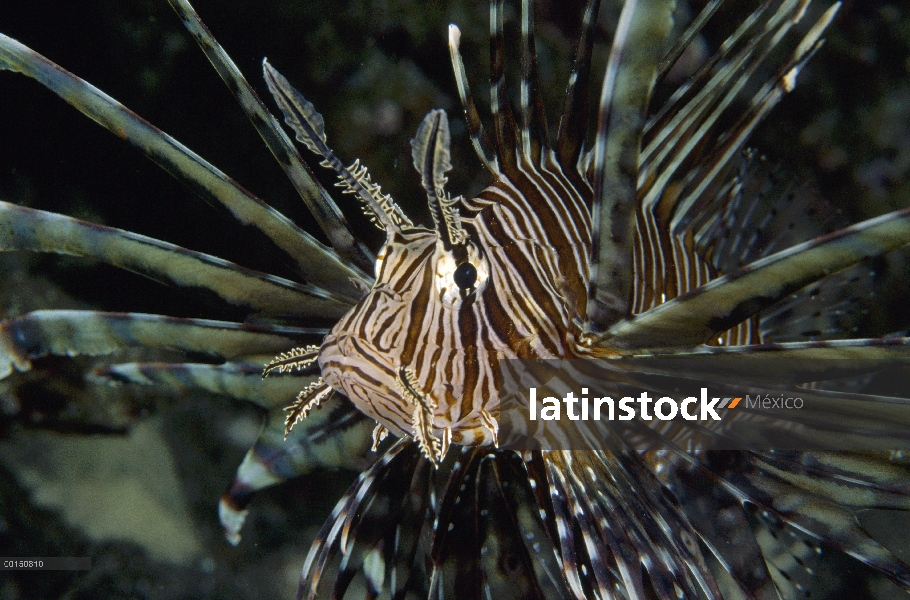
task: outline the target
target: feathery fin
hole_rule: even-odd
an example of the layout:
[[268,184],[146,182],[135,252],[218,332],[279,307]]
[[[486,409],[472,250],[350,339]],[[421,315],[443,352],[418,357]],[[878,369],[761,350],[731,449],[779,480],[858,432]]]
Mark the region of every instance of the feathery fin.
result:
[[435,400],[429,395],[422,394],[419,390],[419,383],[414,372],[407,368],[401,368],[397,383],[403,395],[411,400],[414,406],[412,421],[413,436],[424,456],[432,462],[437,468],[442,460],[441,441],[433,434],[434,424],[434,412],[437,407]]
[[308,149],[324,158],[322,165],[335,170],[347,192],[356,194],[364,205],[367,213],[380,228],[391,232],[400,231],[402,227],[413,227],[411,222],[389,196],[381,193],[379,185],[372,183],[366,167],[361,165],[358,158],[350,167],[345,167],[326,144],[323,118],[305,98],[276,70],[264,59],[263,64],[264,76],[270,90],[285,116],[286,123],[297,133],[297,139],[306,145]]
[[389,432],[387,428],[382,425],[377,423],[372,433],[372,445],[371,450],[374,452],[378,451],[379,446],[384,439],[388,436]]
[[335,391],[319,377],[299,393],[293,404],[285,408],[288,413],[285,420],[285,438],[289,435],[296,423],[306,418],[310,411],[318,406]]
[[318,358],[319,346],[315,345],[308,345],[308,346],[295,348],[287,352],[283,352],[276,357],[265,366],[262,373],[263,379],[277,370],[278,374],[294,371],[302,371],[311,367]]

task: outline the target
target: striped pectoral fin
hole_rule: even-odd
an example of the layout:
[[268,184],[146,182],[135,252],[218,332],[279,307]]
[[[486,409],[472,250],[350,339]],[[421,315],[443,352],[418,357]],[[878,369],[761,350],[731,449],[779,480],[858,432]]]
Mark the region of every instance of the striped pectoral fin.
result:
[[[577,598],[585,598],[583,580],[590,580],[591,588],[596,585],[602,597],[609,597],[609,590],[624,587],[632,597],[644,597],[644,583],[640,555],[629,537],[630,533],[626,527],[615,527],[602,516],[612,507],[603,507],[598,495],[579,493],[580,482],[572,476],[570,468],[571,462],[563,463],[561,458],[568,455],[554,452],[549,455],[546,467],[552,504],[559,533],[559,548],[564,575],[570,588]],[[612,563],[616,564],[616,569],[610,568]]]
[[[723,484],[717,475],[700,466],[688,455],[661,436],[660,441],[669,452],[649,452],[643,455],[651,471],[683,506],[693,507],[686,514],[695,532],[740,589],[758,600],[778,600],[779,596],[765,561],[765,549],[756,542],[752,526],[744,515],[742,498]],[[736,552],[726,551],[731,539],[738,540]]]
[[843,481],[840,485],[833,484],[823,477],[814,477],[808,474],[795,474],[763,462],[761,458],[755,457],[751,461],[755,468],[742,470],[739,487],[759,505],[765,507],[783,521],[824,541],[887,575],[895,583],[910,591],[910,564],[896,556],[862,529],[856,518],[857,509],[866,506],[866,502],[852,502],[854,495],[864,496],[875,495],[871,490],[848,489]]
[[37,311],[0,323],[0,376],[7,376],[14,367],[20,370],[28,370],[32,360],[50,355],[65,356],[87,355],[100,356],[136,347],[204,353],[218,358],[229,359],[257,354],[270,354],[298,344],[302,338],[324,334],[322,330],[247,324],[197,319],[188,319],[136,313],[107,313],[91,311],[51,310]]
[[[391,573],[405,576],[405,581],[398,581],[398,585],[407,585],[407,574],[415,567],[422,568],[422,563],[415,564],[415,540],[420,540],[424,521],[415,515],[426,516],[431,501],[432,469],[429,462],[421,460],[417,446],[402,438],[368,469],[363,472],[338,503],[314,541],[303,567],[298,594],[299,598],[331,597],[342,598],[351,581],[360,573],[371,598],[392,586]],[[398,535],[401,526],[416,526],[417,530],[404,537]]]
[[[625,449],[607,452],[553,452],[550,457],[565,457],[563,469],[569,476],[558,474],[551,468],[551,481],[562,479],[560,495],[564,493],[569,500],[566,507],[581,532],[587,551],[582,563],[587,562],[597,578],[597,583],[604,593],[619,584],[626,586],[630,598],[646,597],[645,586],[653,588],[663,597],[695,597],[720,598],[721,594],[707,570],[691,524],[677,506],[664,495],[663,488]],[[604,486],[605,477],[614,479],[614,484]],[[627,489],[637,489],[640,493],[629,495]]]
[[596,341],[597,346],[611,349],[678,348],[703,344],[807,285],[865,260],[900,248],[910,243],[910,209],[904,209],[863,222],[758,260],[738,271],[718,278],[701,287],[658,306],[640,315],[617,323]]
[[[821,540],[882,571],[900,585],[910,591],[910,565],[895,556],[863,531],[855,518],[860,509],[871,506],[907,507],[907,490],[893,487],[887,483],[902,478],[895,475],[899,467],[888,465],[890,453],[869,454],[810,452],[775,453],[733,452],[722,462],[711,462],[711,455],[703,455],[700,462],[675,447],[670,447],[677,458],[690,463],[689,474],[677,481],[671,476],[669,482],[682,502],[687,502],[685,488],[716,490],[723,496],[729,491],[751,514],[755,538],[773,575],[781,574],[795,588],[809,580],[806,560],[799,558],[817,554],[815,540]],[[712,528],[727,518],[705,506],[704,513],[713,516]],[[662,477],[667,477],[667,464],[663,464]],[[729,559],[720,546],[723,560]],[[738,580],[746,584],[748,577]]]
[[814,585],[817,581],[816,572],[823,551],[817,542],[800,530],[766,514],[760,513],[754,516],[758,522],[754,526],[754,535],[761,548],[775,585],[779,591],[773,598],[811,598]]
[[339,208],[329,194],[314,178],[294,146],[234,63],[201,20],[187,0],[169,0],[172,6],[236,98],[241,106],[315,218],[338,254],[369,273],[375,260],[370,251],[352,235],[350,228]]
[[615,321],[628,315],[632,299],[633,277],[632,252],[636,222],[638,176],[642,138],[647,112],[657,75],[657,70],[673,20],[675,0],[629,0],[624,4],[610,56],[601,94],[599,123],[590,175],[595,193],[592,217],[595,235],[592,253],[591,288],[588,316],[595,331],[601,331]]
[[513,453],[498,453],[485,448],[462,447],[449,475],[449,481],[439,505],[432,551],[433,570],[431,598],[561,598],[570,597],[558,558],[551,548],[547,533],[540,519],[534,493],[527,484],[527,471],[519,456]]
[[[433,525],[432,486],[435,481],[431,473],[433,469],[427,461],[419,460],[404,467],[400,462],[395,470],[390,469],[381,475],[373,489],[363,500],[358,510],[347,511],[341,530],[340,549],[343,555],[339,575],[333,583],[332,598],[342,598],[355,577],[361,575],[371,597],[383,596],[386,590],[391,591],[390,597],[404,597],[406,589],[414,589],[415,579],[423,586],[425,559],[428,548],[428,534]],[[413,460],[413,456],[404,455],[401,460]]]
[[643,373],[661,373],[671,374],[675,371],[695,380],[698,376],[717,376],[740,382],[745,386],[750,382],[759,384],[784,385],[849,378],[910,364],[910,337],[887,337],[881,338],[746,345],[742,346],[703,346],[688,350],[682,349],[664,353],[647,353],[626,363],[628,369]]
[[[475,514],[480,515],[478,533],[481,550],[476,560],[482,569],[483,597],[499,600],[556,597],[565,597],[567,592],[561,585],[556,557],[539,551],[539,541],[545,538],[531,493],[516,476],[523,474],[514,465],[514,457],[507,455],[496,461],[491,455],[480,462],[476,475],[477,485],[473,501]],[[466,519],[454,524],[462,528]]]
[[[763,453],[763,460],[774,463],[781,470],[814,475],[820,481],[828,482],[828,487],[836,496],[839,481],[843,481],[852,486],[866,486],[863,490],[864,497],[873,501],[866,503],[870,506],[883,504],[869,492],[882,491],[893,500],[887,504],[894,506],[896,501],[906,506],[910,495],[910,478],[908,478],[908,463],[901,455],[891,451],[858,453],[845,451],[784,451],[776,450],[773,454]],[[851,494],[851,499],[858,498]]]
[[125,363],[109,365],[95,370],[92,376],[105,380],[118,382],[160,386],[177,390],[198,389],[252,403],[267,409],[282,408],[306,385],[302,377],[289,377],[262,379],[260,364],[247,362],[231,362],[217,365],[201,363]]
[[343,260],[334,253],[261,200],[252,195],[223,173],[168,135],[156,128],[103,92],[13,39],[0,34],[0,69],[18,72],[36,80],[99,124],[137,147],[156,163],[191,188],[205,200],[225,206],[239,222],[256,227],[297,262],[297,266],[307,279],[315,284],[351,300],[359,299],[363,293],[350,281],[369,277]]
[[0,251],[24,250],[72,255],[96,259],[153,279],[178,286],[198,288],[212,292],[230,304],[276,315],[339,317],[347,312],[350,302],[346,297],[334,295],[311,285],[298,284],[282,278],[252,270],[213,256],[193,251],[145,236],[60,215],[7,203],[0,201]]
[[[782,458],[775,453],[766,453],[750,459],[765,473],[799,488],[838,504],[856,510],[871,508],[910,510],[910,486],[906,481],[908,468],[889,463],[890,453],[869,453],[853,456],[845,452],[837,456],[833,453],[817,452],[795,452]],[[816,454],[830,461],[826,465],[817,465],[813,460]],[[863,471],[853,471],[852,467],[863,466]],[[899,472],[905,480],[894,477]],[[840,458],[842,469],[836,469]]]
[[[366,461],[365,456],[370,446],[370,432],[372,423],[344,399],[337,396],[329,399],[285,437],[285,416],[282,408],[272,409],[256,443],[247,453],[237,471],[234,479],[223,495],[219,507],[219,514],[226,538],[235,546],[240,540],[240,530],[246,518],[253,495],[258,491],[320,468],[362,469]],[[303,387],[298,376],[272,380],[294,382],[296,386]],[[283,402],[294,396],[292,391]]]

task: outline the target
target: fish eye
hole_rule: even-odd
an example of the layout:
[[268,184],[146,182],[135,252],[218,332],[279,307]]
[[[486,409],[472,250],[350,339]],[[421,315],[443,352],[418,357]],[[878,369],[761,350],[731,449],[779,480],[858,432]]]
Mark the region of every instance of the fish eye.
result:
[[475,245],[469,243],[458,253],[458,257],[454,252],[446,250],[441,242],[437,242],[437,248],[435,258],[435,288],[443,305],[451,309],[460,309],[464,301],[472,302],[482,294],[488,283],[490,276],[490,270],[486,259]]
[[475,266],[469,262],[462,262],[456,269],[453,275],[453,280],[458,287],[463,290],[469,290],[473,287],[477,280],[477,270]]

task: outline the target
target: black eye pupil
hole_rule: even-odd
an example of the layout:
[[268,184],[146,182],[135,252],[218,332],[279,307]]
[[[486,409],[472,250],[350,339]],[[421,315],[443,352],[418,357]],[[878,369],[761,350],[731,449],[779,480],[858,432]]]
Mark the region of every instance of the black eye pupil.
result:
[[477,270],[471,263],[466,262],[459,265],[456,269],[453,276],[454,281],[459,288],[465,290],[472,289],[477,279]]

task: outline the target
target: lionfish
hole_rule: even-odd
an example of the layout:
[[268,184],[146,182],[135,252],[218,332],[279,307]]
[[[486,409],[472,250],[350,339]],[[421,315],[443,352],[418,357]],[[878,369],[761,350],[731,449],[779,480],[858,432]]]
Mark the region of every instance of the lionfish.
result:
[[[0,248],[86,256],[175,285],[201,289],[248,313],[244,323],[89,311],[35,311],[0,324],[0,376],[30,369],[32,361],[48,355],[107,355],[133,347],[179,350],[209,362],[111,364],[96,374],[120,381],[200,388],[252,401],[273,415],[221,502],[220,514],[229,540],[236,544],[254,491],[319,466],[352,464],[370,449],[379,453],[336,506],[305,560],[298,596],[510,598],[807,598],[820,546],[835,548],[869,565],[910,592],[910,566],[868,535],[856,515],[867,508],[910,509],[910,483],[905,454],[880,452],[713,450],[685,447],[659,429],[647,429],[647,443],[611,434],[604,450],[499,449],[500,363],[509,359],[606,358],[621,371],[647,373],[656,358],[735,359],[742,373],[771,368],[774,376],[829,407],[834,420],[852,418],[863,424],[834,430],[905,443],[909,411],[903,398],[852,394],[853,405],[796,366],[806,358],[906,361],[909,338],[846,339],[850,310],[837,300],[838,289],[866,285],[864,261],[910,244],[910,208],[833,231],[828,222],[801,238],[810,203],[797,185],[774,177],[745,142],[758,123],[795,86],[800,70],[819,48],[840,4],[815,12],[810,0],[763,2],[661,107],[652,106],[652,93],[723,3],[713,0],[674,41],[674,0],[625,0],[594,110],[591,105],[592,57],[600,0],[589,0],[558,127],[549,126],[539,85],[532,0],[521,1],[518,116],[508,87],[503,0],[490,2],[491,129],[484,128],[459,51],[460,30],[450,26],[449,47],[470,140],[492,183],[472,199],[446,190],[451,136],[447,113],[433,109],[418,128],[410,155],[425,193],[432,226],[416,225],[357,160],[346,166],[329,147],[322,116],[268,61],[263,62],[266,83],[296,139],[332,171],[386,238],[376,256],[356,237],[333,199],[315,179],[300,153],[186,0],[170,2],[233,93],[319,223],[331,246],[326,247],[200,157],[94,87],[7,36],[0,36],[0,67],[34,78],[101,125],[132,143],[203,197],[261,231],[295,261],[305,283],[294,282],[140,235],[14,204],[0,203]],[[335,319],[330,331],[310,325]]]

